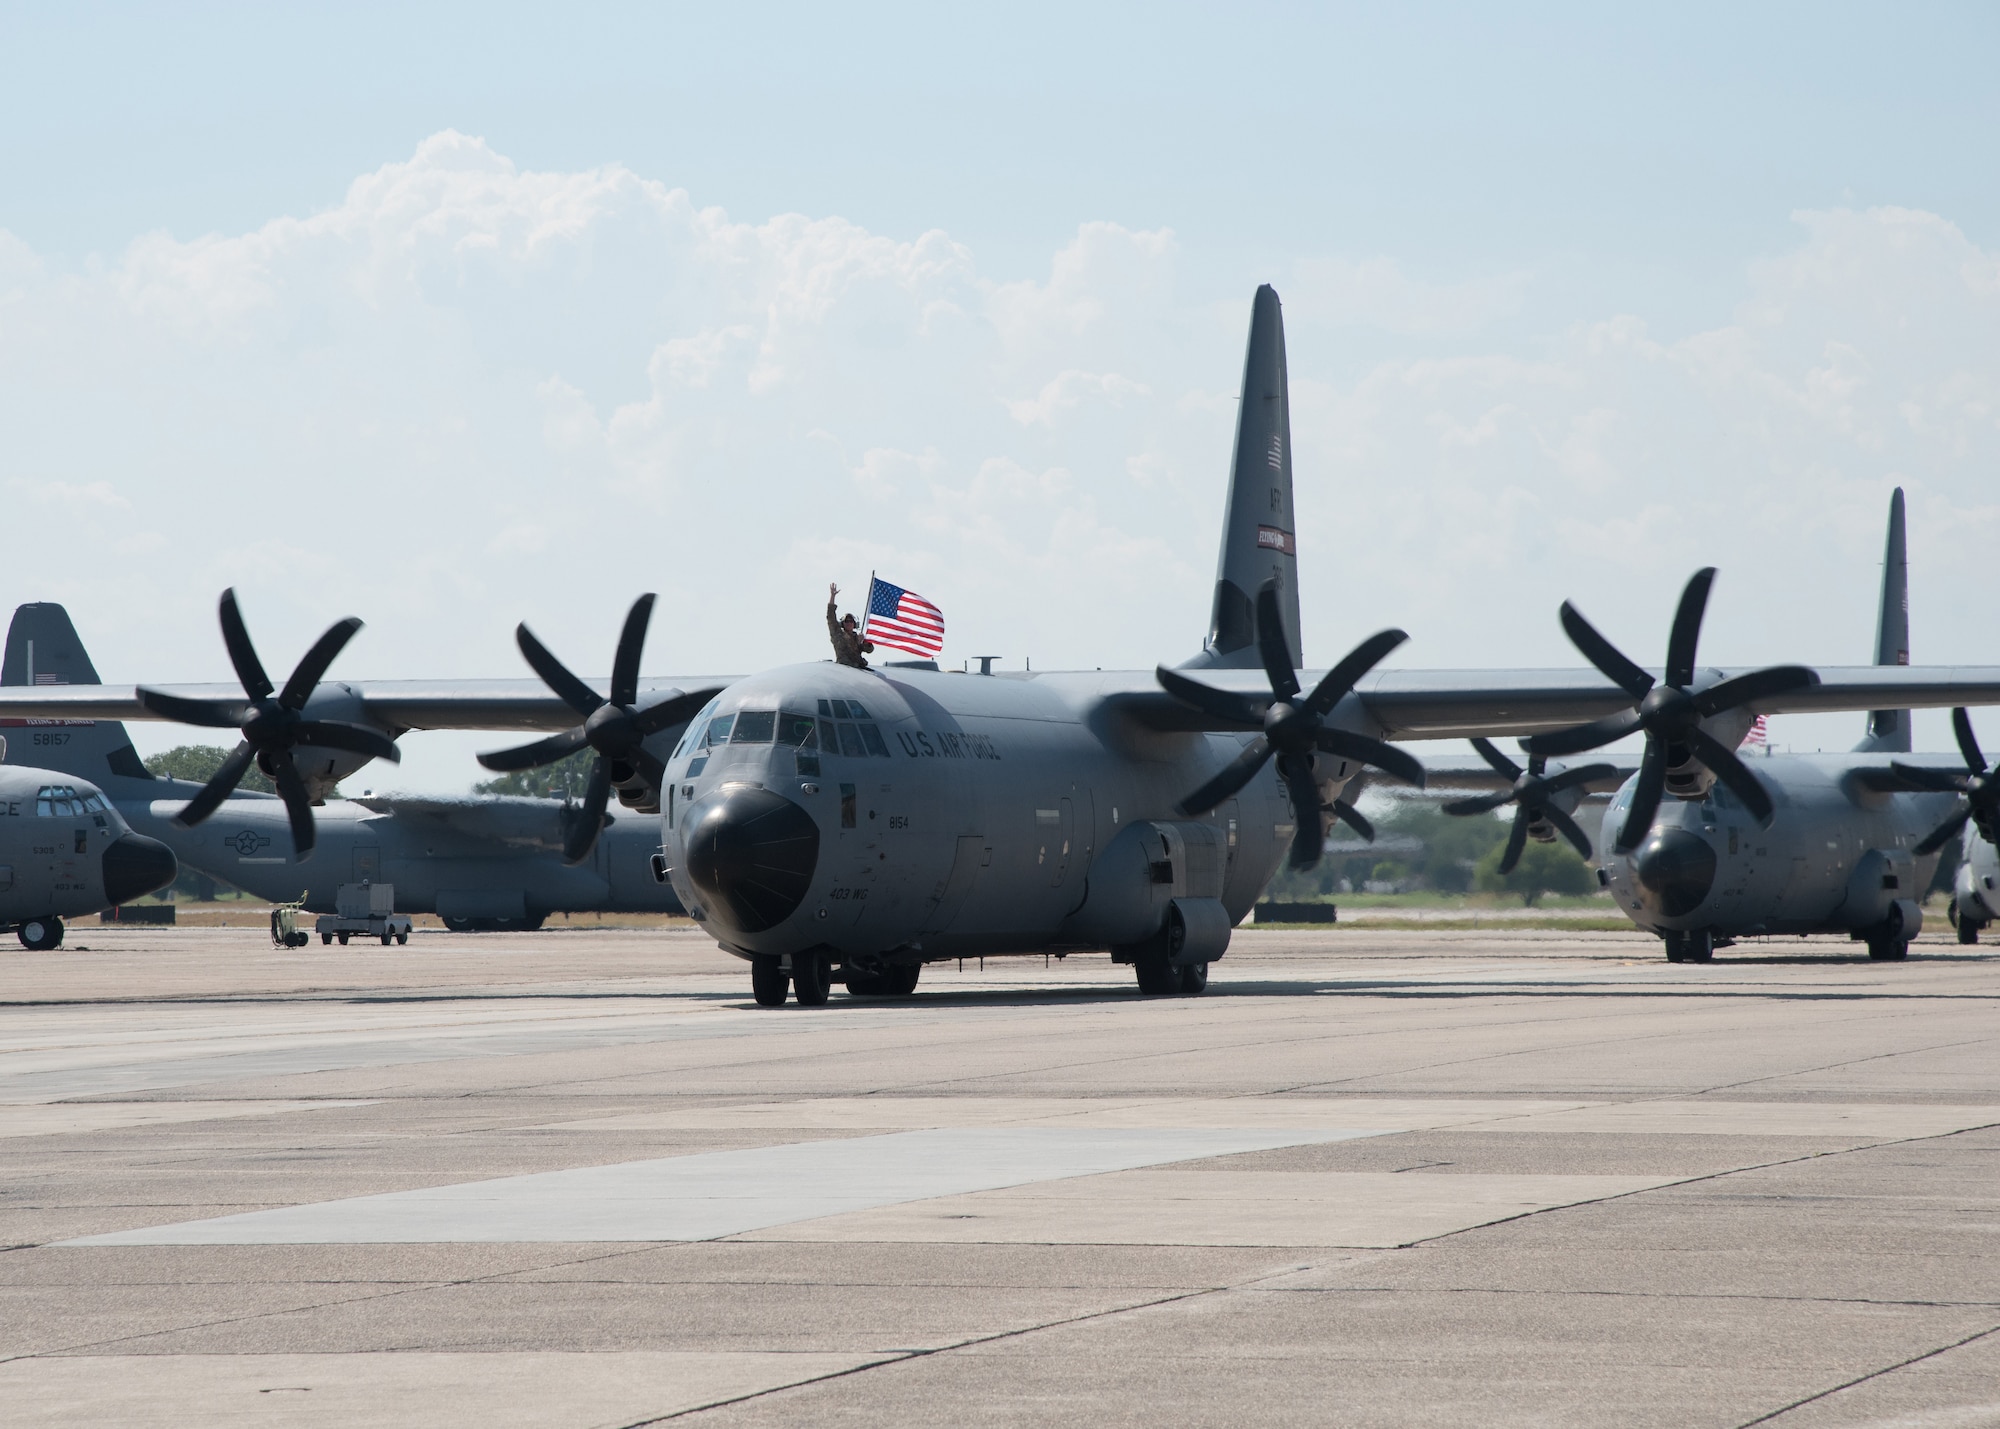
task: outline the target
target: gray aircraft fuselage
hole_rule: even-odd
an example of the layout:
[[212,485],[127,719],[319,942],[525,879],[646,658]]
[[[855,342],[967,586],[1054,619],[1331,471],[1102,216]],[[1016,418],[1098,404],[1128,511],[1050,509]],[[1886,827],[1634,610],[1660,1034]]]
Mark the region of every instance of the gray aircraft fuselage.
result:
[[284,805],[276,797],[239,794],[225,801],[214,816],[193,830],[172,819],[199,786],[175,781],[110,780],[131,825],[171,847],[185,865],[271,901],[304,900],[308,912],[333,912],[340,884],[364,881],[394,884],[397,912],[435,912],[455,925],[532,927],[550,913],[574,911],[680,912],[679,902],[654,878],[650,861],[660,842],[655,818],[620,812],[603,832],[587,860],[571,867],[560,858],[562,804],[548,799],[512,798],[331,800],[314,811],[320,832],[317,850],[302,863],[293,854]]
[[81,916],[150,893],[171,883],[177,874],[174,858],[162,844],[134,833],[101,790],[77,776],[28,766],[0,765],[0,928],[19,928],[35,920]]
[[1953,794],[1875,791],[1856,777],[1861,771],[1886,771],[1892,758],[1915,764],[1946,763],[1945,757],[1850,753],[1823,755],[1779,755],[1747,761],[1777,806],[1770,828],[1761,828],[1724,785],[1715,785],[1699,800],[1666,799],[1644,839],[1630,853],[1616,853],[1609,843],[1631,801],[1638,775],[1623,783],[1605,812],[1599,857],[1606,884],[1621,908],[1642,928],[1660,934],[1708,931],[1718,938],[1760,935],[1858,932],[1882,925],[1898,902],[1906,903],[1904,933],[1917,931],[1910,919],[1936,869],[1937,854],[1917,859],[1910,851],[1954,806]]
[[1102,697],[1152,683],[1131,673],[990,677],[896,667],[863,671],[822,663],[781,668],[733,683],[696,719],[668,766],[664,858],[683,904],[729,951],[744,957],[809,952],[854,964],[1140,943],[1157,934],[1169,905],[1178,903],[1208,935],[1196,948],[1220,956],[1230,926],[1248,910],[1285,853],[1293,818],[1281,781],[1268,771],[1203,818],[1176,816],[1175,803],[1243,749],[1240,736],[1154,732],[1115,714]]

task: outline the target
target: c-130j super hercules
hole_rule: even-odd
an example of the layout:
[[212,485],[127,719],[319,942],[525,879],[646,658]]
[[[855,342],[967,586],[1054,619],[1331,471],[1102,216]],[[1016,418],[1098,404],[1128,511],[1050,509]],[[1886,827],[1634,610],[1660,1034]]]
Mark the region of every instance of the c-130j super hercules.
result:
[[[1627,732],[1646,736],[1642,766],[1613,806],[1612,881],[1638,925],[1669,935],[1693,891],[1680,812],[1730,790],[1746,826],[1777,839],[1791,800],[1732,753],[1757,714],[2000,703],[2000,668],[1715,669],[1695,661],[1710,572],[1688,584],[1661,675],[1636,667],[1572,610],[1564,624],[1596,669],[1436,672],[1375,670],[1405,636],[1395,629],[1370,636],[1327,670],[1302,671],[1286,362],[1279,300],[1268,286],[1255,297],[1210,633],[1200,653],[1175,670],[971,676],[914,663],[861,671],[826,662],[788,666],[703,688],[641,680],[637,669],[653,598],[631,608],[606,687],[578,679],[522,626],[520,648],[548,689],[525,682],[320,682],[351,628],[334,626],[278,692],[258,662],[231,596],[223,600],[224,635],[244,688],[0,690],[0,715],[170,719],[241,730],[238,756],[184,817],[206,816],[253,759],[275,775],[301,852],[313,842],[311,802],[411,727],[558,731],[486,762],[522,768],[589,746],[599,755],[565,851],[587,856],[613,791],[629,809],[661,814],[659,873],[725,950],[750,962],[757,1001],[823,1003],[836,980],[858,993],[908,994],[926,960],[1108,947],[1148,993],[1197,992],[1278,863],[1315,864],[1330,817],[1361,822],[1344,796],[1366,768],[1421,783],[1422,767],[1392,740],[1568,734],[1565,748],[1587,748]],[[1882,937],[1908,936],[1908,912],[1896,897],[1866,909]]]

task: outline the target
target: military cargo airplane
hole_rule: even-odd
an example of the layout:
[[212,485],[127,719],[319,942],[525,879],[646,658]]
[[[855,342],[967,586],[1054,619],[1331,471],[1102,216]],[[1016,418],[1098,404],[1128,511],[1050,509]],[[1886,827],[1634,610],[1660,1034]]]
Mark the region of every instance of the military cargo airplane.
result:
[[[416,726],[564,731],[522,761],[589,744],[601,758],[583,807],[585,839],[613,787],[630,807],[662,810],[660,873],[725,950],[749,962],[757,1001],[823,1003],[836,979],[852,993],[907,994],[926,960],[1108,947],[1149,993],[1196,992],[1279,861],[1316,862],[1332,809],[1364,767],[1419,781],[1422,767],[1389,740],[1546,735],[1588,721],[1590,733],[1647,731],[1650,748],[1620,818],[1670,795],[1667,824],[1708,803],[1720,779],[1759,833],[1785,811],[1731,752],[1757,714],[2000,703],[2000,668],[1715,669],[1693,663],[1704,599],[1684,599],[1663,681],[1592,644],[1594,670],[1377,671],[1403,632],[1380,631],[1324,671],[1302,672],[1286,361],[1279,298],[1265,286],[1254,301],[1212,616],[1203,649],[1180,667],[1152,671],[967,675],[912,661],[859,670],[824,662],[786,666],[706,689],[696,680],[648,688],[636,675],[649,597],[628,614],[609,695],[556,664],[523,629],[519,643],[552,694],[511,682],[348,682],[325,688],[312,654],[278,701],[225,612],[224,630],[244,688],[0,690],[0,714],[44,718],[182,718],[239,724],[252,756],[318,776],[366,755],[307,726],[336,721],[390,737]],[[659,740],[680,721],[686,727],[654,772]]]
[[[55,771],[92,781],[130,826],[171,847],[182,865],[274,902],[301,899],[312,912],[333,912],[340,884],[363,881],[394,884],[397,912],[435,912],[455,931],[528,929],[561,912],[683,912],[671,889],[652,877],[650,861],[659,844],[657,824],[649,818],[606,819],[602,836],[583,860],[567,864],[561,855],[578,819],[576,807],[554,799],[369,797],[332,800],[315,810],[318,855],[302,862],[291,845],[291,814],[281,797],[237,791],[197,828],[186,827],[176,818],[203,786],[153,775],[139,759],[122,723],[114,720],[16,721],[18,746]],[[100,679],[66,611],[56,603],[17,607],[0,664],[0,687],[96,687]]]
[[[1522,742],[1535,758],[1577,753],[1642,730],[1647,746],[1640,770],[1620,787],[1605,814],[1600,879],[1637,925],[1662,937],[1668,960],[1703,962],[1740,937],[1828,933],[1865,940],[1871,958],[1900,960],[1922,925],[1921,899],[1934,873],[1940,849],[1969,817],[1989,828],[1993,796],[1981,782],[1986,768],[1963,708],[1953,710],[1966,769],[1952,766],[1949,756],[1912,756],[1909,710],[1887,706],[1869,713],[1865,738],[1846,755],[1775,755],[1746,762],[1726,751],[1707,750],[1717,777],[1707,789],[1674,787],[1706,731],[1701,721],[1678,725],[1677,688],[1692,685],[1695,642],[1709,571],[1689,582],[1670,636],[1667,680],[1661,684],[1629,662],[1568,603],[1560,610],[1564,625],[1584,655],[1629,692],[1635,708],[1580,728],[1533,736]],[[1876,638],[1876,667],[1900,671],[1910,662],[1904,493],[1898,488],[1891,496]],[[1954,816],[1951,796],[1968,793],[1964,808]],[[1693,694],[1695,709],[1717,686]]]
[[1959,866],[1955,873],[1952,899],[1947,912],[1960,944],[1977,944],[1980,931],[2000,917],[2000,848],[1983,836],[1966,838]]
[[[38,952],[59,946],[65,934],[64,921],[150,894],[172,883],[179,872],[172,852],[163,844],[132,832],[101,790],[71,774],[23,765],[0,766],[0,931],[12,929],[24,947]],[[6,741],[0,737],[0,761],[5,759]]]

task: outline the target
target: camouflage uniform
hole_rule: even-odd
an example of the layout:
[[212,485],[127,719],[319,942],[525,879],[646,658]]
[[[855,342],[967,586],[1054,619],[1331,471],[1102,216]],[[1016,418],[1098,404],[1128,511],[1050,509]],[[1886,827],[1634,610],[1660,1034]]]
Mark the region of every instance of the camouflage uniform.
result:
[[858,630],[851,630],[842,624],[837,614],[835,601],[830,598],[826,610],[827,624],[837,663],[859,669],[871,668],[863,655],[874,652],[875,646],[862,638]]

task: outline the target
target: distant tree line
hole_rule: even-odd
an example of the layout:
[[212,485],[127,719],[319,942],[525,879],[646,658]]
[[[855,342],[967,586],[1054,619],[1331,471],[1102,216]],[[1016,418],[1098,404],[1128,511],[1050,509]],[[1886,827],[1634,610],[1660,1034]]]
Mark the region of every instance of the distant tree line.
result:
[[[1374,852],[1328,855],[1317,868],[1299,873],[1283,870],[1271,885],[1270,896],[1281,900],[1332,895],[1344,878],[1356,890],[1370,881],[1456,894],[1472,891],[1515,894],[1531,905],[1544,894],[1591,894],[1598,890],[1594,871],[1564,842],[1545,844],[1529,840],[1516,867],[1503,877],[1498,871],[1512,816],[1450,817],[1428,801],[1408,800],[1396,802],[1374,821],[1379,835],[1399,835],[1420,845],[1417,850],[1386,857]],[[1335,824],[1331,841],[1350,838],[1343,826]]]

